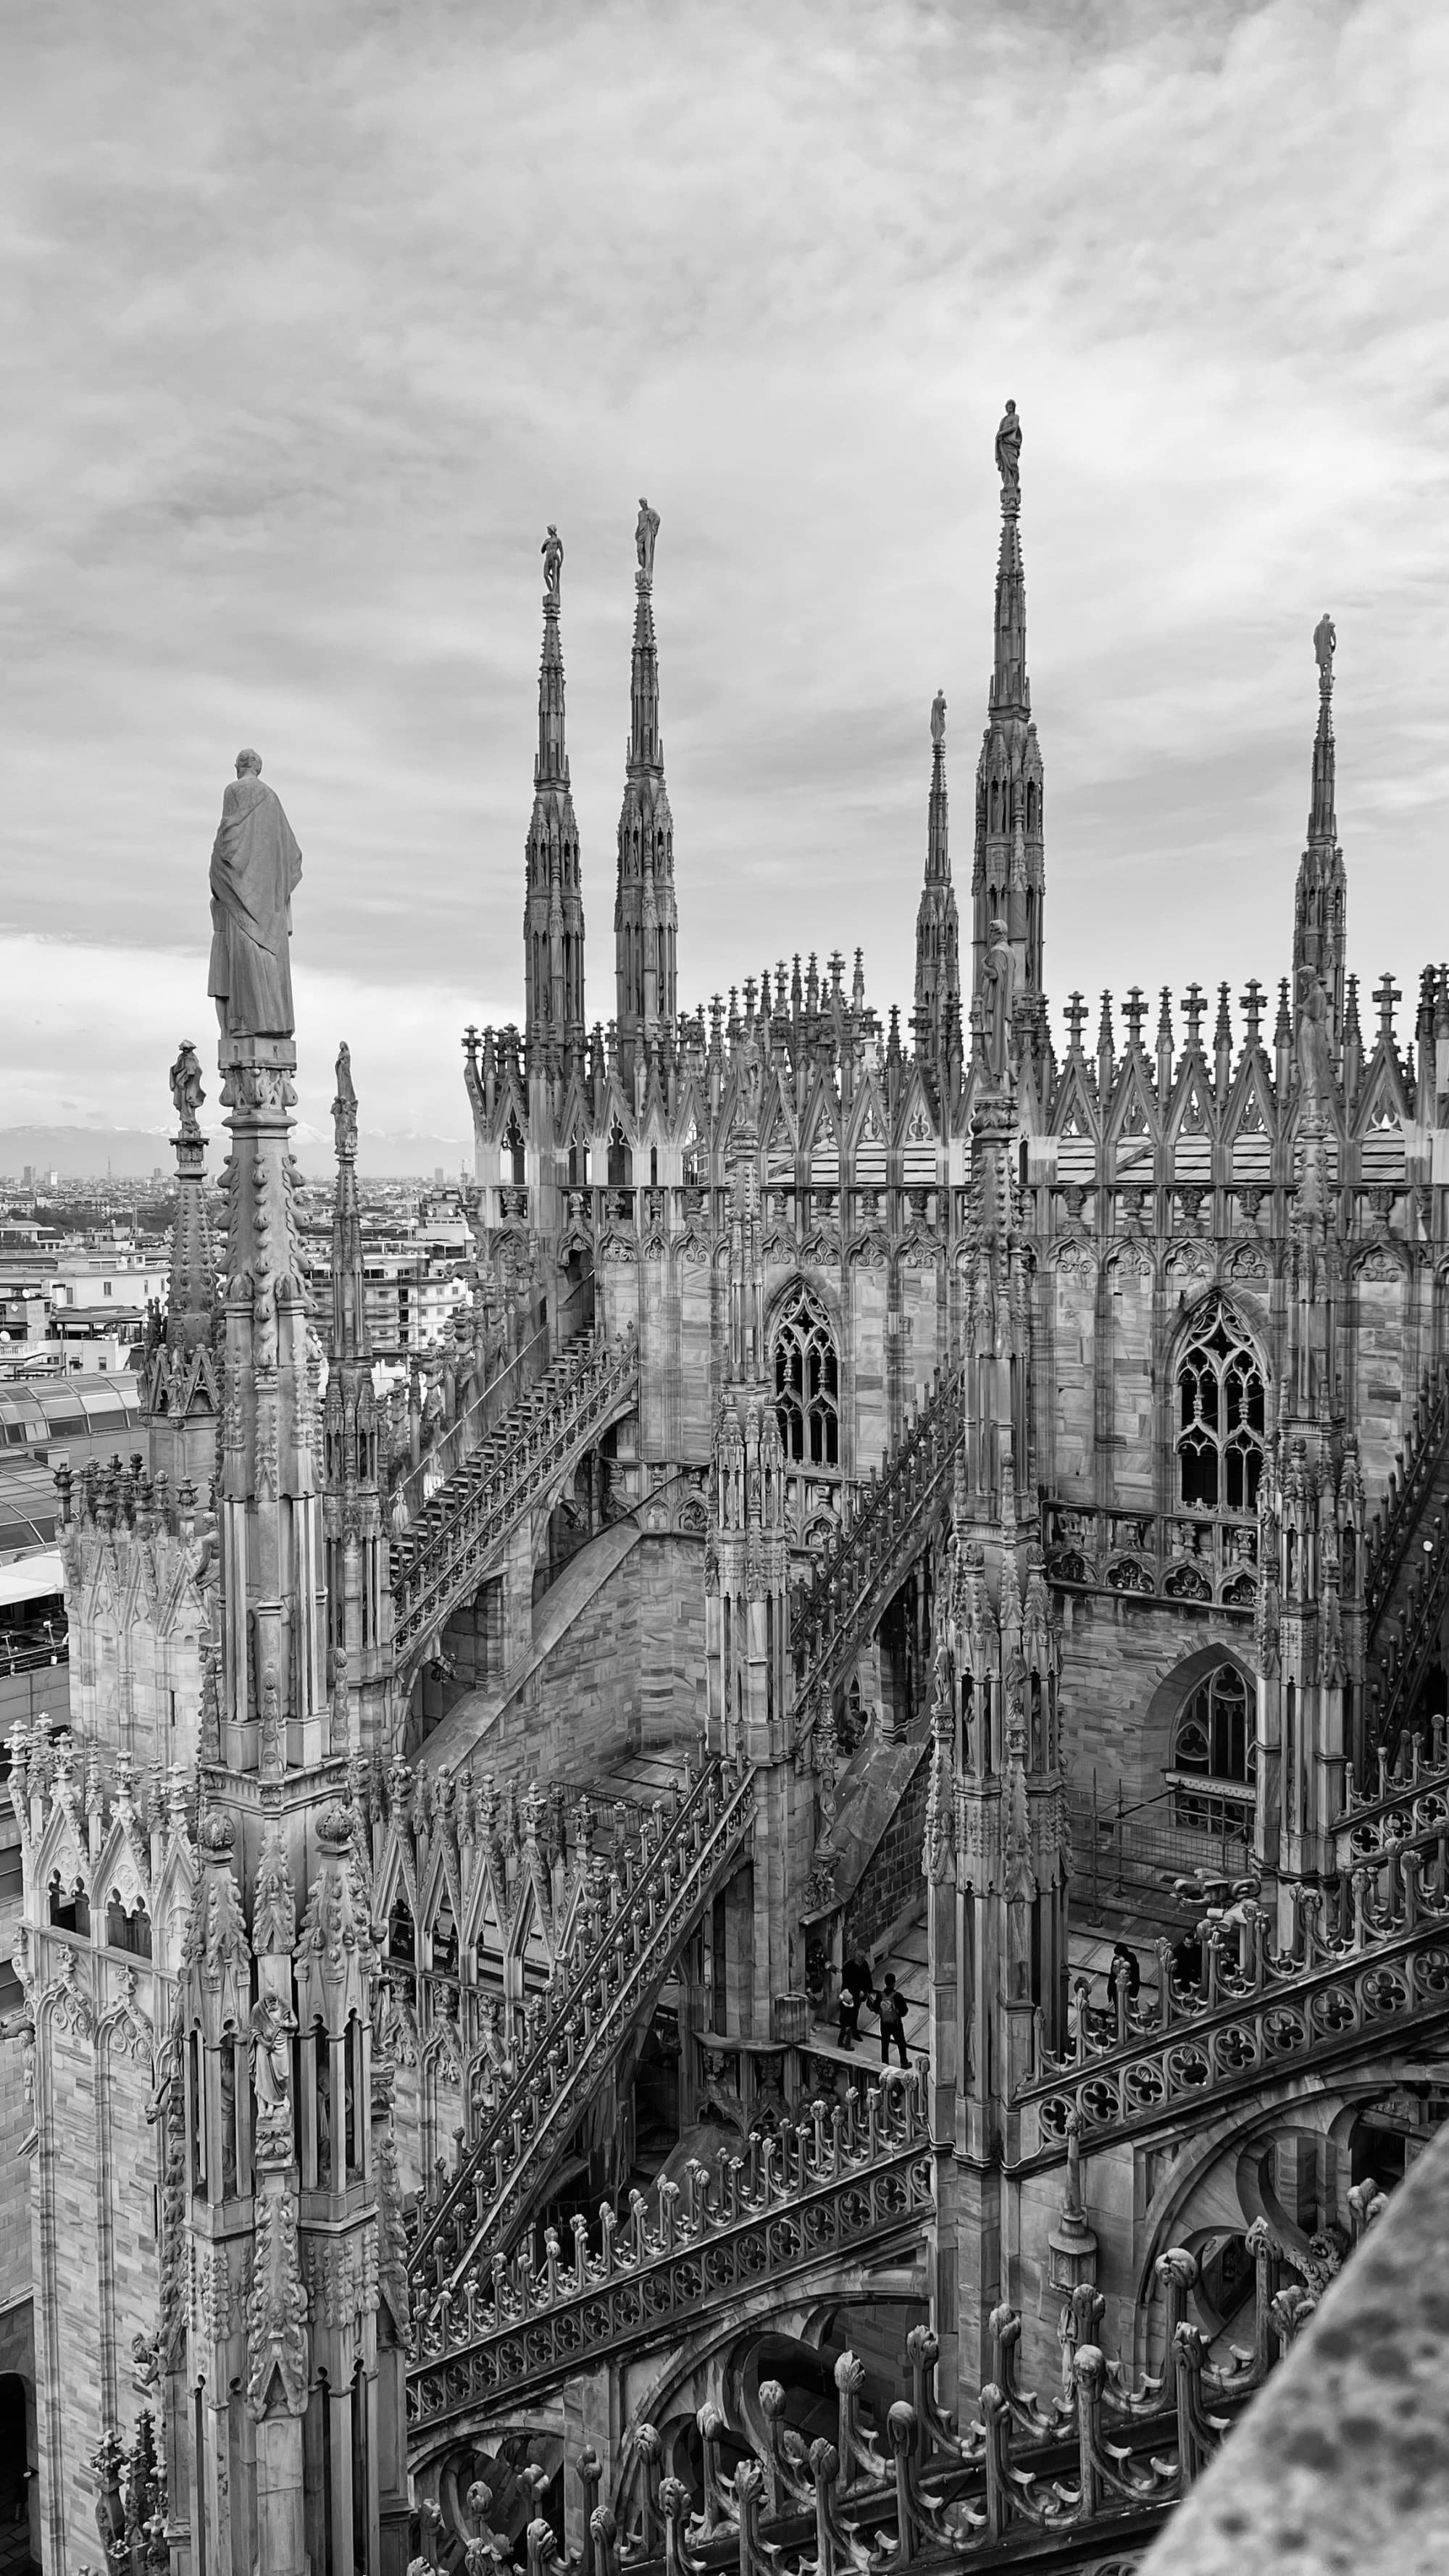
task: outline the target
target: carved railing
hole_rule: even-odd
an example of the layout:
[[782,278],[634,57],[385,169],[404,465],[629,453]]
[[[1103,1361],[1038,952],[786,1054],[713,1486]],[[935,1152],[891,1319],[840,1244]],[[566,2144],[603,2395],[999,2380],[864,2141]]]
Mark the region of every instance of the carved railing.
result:
[[576,1939],[561,1976],[556,1970],[543,2029],[521,2065],[483,2073],[483,2124],[454,2179],[423,2212],[409,2259],[416,2304],[461,2291],[469,2276],[489,2277],[491,2255],[504,2249],[568,2145],[589,2098],[627,2037],[654,2001],[703,1908],[743,1856],[754,1821],[755,1777],[710,1763],[660,1837],[651,1844],[630,1887],[614,1883]]
[[[690,2481],[664,2475],[664,2444],[650,2423],[634,2422],[625,2439],[636,2468],[617,2510],[602,2501],[603,2463],[589,2446],[567,2459],[585,2535],[581,2556],[562,2560],[551,2525],[535,2519],[524,2536],[530,2576],[656,2576],[837,2576],[1022,2563],[1125,2571],[1218,2449],[1229,2428],[1318,2305],[1315,2294],[1283,2279],[1285,2252],[1262,2219],[1247,2232],[1255,2269],[1252,2340],[1217,2367],[1189,2309],[1199,2269],[1191,2253],[1173,2248],[1156,2262],[1164,2370],[1133,2385],[1097,2342],[1106,2302],[1089,2284],[1069,2294],[1067,2390],[1043,2402],[1019,2381],[1020,2315],[1004,2304],[989,2316],[993,2360],[975,2420],[957,2427],[937,2394],[938,2338],[922,2325],[906,2336],[903,2396],[890,2406],[882,2435],[868,2420],[863,2363],[848,2350],[835,2362],[835,2435],[805,2444],[786,2422],[786,2391],[775,2381],[760,2382],[758,2414],[734,2423],[712,2402],[698,2410],[699,2464]],[[508,2567],[510,2543],[490,2526],[491,2490],[474,2483],[451,2543],[499,2570]],[[1384,2204],[1351,2195],[1356,2236]],[[427,2446],[427,2422],[413,2422],[409,2442],[415,2456]],[[436,2534],[443,2517],[432,2506],[424,2514]]]
[[909,1425],[886,1467],[861,1484],[849,1519],[791,1609],[798,1735],[807,1738],[845,1667],[877,1623],[926,1540],[949,1487],[962,1432],[962,1371],[957,1367],[937,1383],[922,1410]]
[[443,1623],[471,1587],[475,1588],[547,1483],[617,1412],[637,1382],[637,1355],[632,1338],[612,1348],[595,1332],[538,1388],[516,1405],[462,1471],[440,1489],[393,1551],[394,1644],[400,1660]]
[[1134,2011],[1121,1980],[1113,2018],[1090,2013],[1085,1980],[1077,1980],[1074,2047],[1058,2056],[1045,2046],[1042,2014],[1038,2013],[1034,2075],[1015,2095],[1016,2161],[1062,2157],[1073,2115],[1085,2145],[1215,2109],[1223,2099],[1371,2041],[1381,2049],[1406,2026],[1449,2019],[1449,1833],[1443,1826],[1423,1847],[1394,1848],[1342,1878],[1329,1902],[1319,1890],[1299,1890],[1294,1949],[1276,1956],[1268,1948],[1268,1915],[1251,1903],[1244,1905],[1241,1954],[1234,1966],[1225,1929],[1215,1925],[1204,1940],[1202,1979],[1195,1992],[1174,1981],[1168,1944],[1158,1942],[1159,1986],[1155,2005]]
[[1103,1508],[1051,1499],[1044,1506],[1047,1575],[1053,1585],[1069,1591],[1089,1591],[1217,1607],[1245,1619],[1251,1618],[1257,1597],[1258,1532],[1256,1519],[1247,1515],[1156,1512],[1119,1506]]
[[1376,1786],[1366,1794],[1358,1793],[1350,1765],[1347,1773],[1345,1809],[1335,1828],[1336,1855],[1340,1869],[1381,1858],[1398,1845],[1432,1838],[1449,1818],[1449,1722],[1441,1713],[1433,1721],[1431,1752],[1427,1761],[1417,1735],[1401,1742],[1399,1769],[1391,1776],[1385,1747],[1378,1748]]
[[1414,1711],[1420,1688],[1439,1653],[1444,1613],[1449,1604],[1449,1545],[1445,1544],[1444,1515],[1435,1513],[1433,1548],[1411,1572],[1396,1611],[1397,1632],[1379,1645],[1377,1677],[1367,1685],[1366,1736],[1370,1747],[1392,1759]]
[[914,2070],[846,2105],[817,2102],[798,2128],[784,2122],[776,2135],[753,2140],[742,2158],[721,2147],[714,2174],[697,2161],[687,2168],[684,2191],[667,2179],[658,2184],[658,2220],[637,2190],[623,2224],[605,2204],[595,2242],[582,2215],[573,2219],[573,2261],[565,2262],[559,2236],[550,2228],[540,2264],[534,2231],[512,2260],[496,2252],[489,2286],[470,2279],[457,2299],[445,2294],[421,2327],[408,2386],[409,2423],[419,2426],[540,2392],[605,2355],[677,2335],[710,2303],[772,2292],[782,2278],[905,2235],[917,2236],[933,2205],[930,2143],[924,2080]]
[[1429,1499],[1449,1445],[1449,1370],[1441,1361],[1433,1378],[1426,1371],[1402,1447],[1390,1472],[1384,1506],[1372,1515],[1365,1534],[1364,1600],[1371,1636],[1388,1602],[1425,1502]]

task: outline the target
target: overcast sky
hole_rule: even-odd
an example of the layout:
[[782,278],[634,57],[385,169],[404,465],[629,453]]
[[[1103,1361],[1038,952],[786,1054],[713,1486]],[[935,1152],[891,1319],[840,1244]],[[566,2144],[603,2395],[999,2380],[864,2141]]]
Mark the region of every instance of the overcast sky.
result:
[[692,1002],[797,949],[864,946],[871,997],[909,1003],[935,688],[946,690],[956,882],[969,888],[972,775],[985,712],[998,506],[991,439],[1006,395],[1021,408],[1030,675],[1047,776],[1047,972],[1051,993],[1282,974],[1308,799],[1317,615],[1338,620],[1338,814],[1349,874],[1350,959],[1368,982],[1449,951],[1442,868],[1449,783],[1445,690],[1449,11],[1429,0],[932,7],[889,0],[658,7],[431,0],[31,7],[3,13],[5,853],[0,890],[0,1118],[163,1123],[175,1038],[211,1041],[205,865],[236,748],[255,742],[305,853],[293,948],[306,1119],[324,1124],[336,1039],[348,1037],[367,1126],[464,1137],[461,1024],[521,1015],[522,847],[530,813],[544,523],[561,527],[569,747],[584,861],[589,1019],[612,1012],[612,909],[638,494],[661,511],[655,598],[679,903],[681,998]]

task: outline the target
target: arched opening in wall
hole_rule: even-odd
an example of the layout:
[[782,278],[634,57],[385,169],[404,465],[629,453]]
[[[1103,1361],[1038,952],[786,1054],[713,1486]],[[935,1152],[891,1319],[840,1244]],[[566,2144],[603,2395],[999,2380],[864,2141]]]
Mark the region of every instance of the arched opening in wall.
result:
[[784,1297],[773,1326],[772,1349],[777,1419],[787,1464],[836,1472],[839,1465],[839,1360],[834,1334],[821,1302],[803,1281],[795,1281]]
[[82,1937],[90,1937],[91,1917],[88,1894],[79,1884],[70,1890],[62,1890],[58,1872],[51,1879],[49,1893],[49,1920],[52,1927]]
[[1168,1768],[1173,1823],[1179,1830],[1250,1841],[1256,1782],[1255,1694],[1251,1683],[1238,1664],[1224,1658],[1196,1685],[1179,1714],[1172,1735]]
[[568,1159],[568,1186],[573,1189],[582,1189],[588,1186],[588,1147],[586,1141],[578,1141],[570,1145]]
[[410,1907],[405,1897],[399,1894],[389,1915],[387,1953],[390,1962],[411,1969],[416,1963],[416,1935],[414,1921]]
[[144,1903],[140,1899],[129,1913],[118,1897],[113,1895],[107,1907],[106,1943],[109,1948],[149,1960],[152,1955],[152,1932],[150,1918]]
[[635,2132],[635,2173],[653,2179],[679,2141],[681,2037],[678,2010],[657,2006],[642,2045],[634,2076]]
[[1247,1516],[1256,1512],[1265,1436],[1265,1380],[1253,1341],[1221,1292],[1214,1291],[1192,1315],[1176,1364],[1177,1422],[1175,1437],[1180,1504],[1184,1510]]
[[512,1185],[523,1186],[526,1175],[524,1140],[515,1114],[511,1112],[503,1141],[503,1152],[507,1159]]
[[29,2494],[34,2465],[30,2459],[26,2381],[17,2373],[0,2374],[0,2569],[15,2571],[15,2576],[28,2576],[35,2563],[29,2550]]
[[1216,2230],[1191,2246],[1200,2266],[1195,2296],[1207,2331],[1212,2338],[1228,2329],[1254,2297],[1256,2266],[1244,2234]]
[[610,1131],[608,1141],[608,1185],[610,1189],[628,1189],[632,1184],[632,1154],[620,1125],[616,1119]]

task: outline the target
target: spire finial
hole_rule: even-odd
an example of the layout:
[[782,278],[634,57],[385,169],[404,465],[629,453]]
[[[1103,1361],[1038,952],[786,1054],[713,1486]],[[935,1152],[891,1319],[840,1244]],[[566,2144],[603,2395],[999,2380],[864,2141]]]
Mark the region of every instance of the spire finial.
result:
[[1014,400],[1008,399],[995,439],[995,457],[1002,484],[1002,508],[1004,517],[1016,517],[1020,506],[1020,456],[1022,441],[1022,429]]
[[340,1161],[356,1159],[358,1138],[358,1105],[350,1068],[350,1048],[344,1040],[340,1043],[336,1066],[336,1094],[332,1107],[336,1159]]
[[1336,630],[1330,613],[1325,610],[1314,631],[1313,642],[1318,668],[1321,699],[1326,702],[1331,695],[1333,683],[1333,658],[1336,648]]
[[641,495],[636,530],[636,549],[638,560],[637,582],[642,586],[652,584],[655,545],[661,522],[659,513],[651,508],[646,499]]

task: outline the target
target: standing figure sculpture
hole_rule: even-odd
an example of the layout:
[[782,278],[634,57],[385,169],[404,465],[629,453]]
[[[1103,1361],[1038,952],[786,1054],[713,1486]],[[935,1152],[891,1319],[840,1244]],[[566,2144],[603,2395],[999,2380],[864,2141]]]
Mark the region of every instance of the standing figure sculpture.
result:
[[260,780],[261,761],[255,750],[244,750],[236,756],[236,782],[225,789],[222,816],[209,865],[213,932],[208,991],[215,999],[222,1036],[292,1036],[294,1016],[290,971],[291,896],[301,876],[301,852],[276,794]]
[[944,744],[945,734],[946,700],[943,692],[938,689],[932,705],[930,726],[932,745],[940,749]]
[[200,1064],[193,1042],[187,1039],[180,1042],[178,1057],[170,1071],[170,1084],[173,1102],[183,1135],[191,1139],[199,1133],[198,1110],[205,1096],[202,1086]]
[[994,1081],[1003,1083],[1008,1074],[1017,963],[1009,943],[1007,923],[999,918],[989,923],[989,944],[983,964],[981,994],[983,1036],[988,1069]]
[[336,1066],[336,1093],[332,1107],[336,1159],[355,1158],[358,1144],[358,1104],[350,1067],[350,1048],[345,1041],[340,1043]]
[[1003,500],[1019,498],[1022,431],[1014,400],[1008,400],[995,440],[995,457],[1003,488]]
[[1331,691],[1333,676],[1333,658],[1336,647],[1336,630],[1330,614],[1325,611],[1314,631],[1313,640],[1321,691],[1325,696]]
[[647,582],[652,583],[655,545],[660,525],[660,513],[650,508],[646,499],[641,496],[636,531],[636,548],[640,576]]
[[1308,966],[1299,972],[1296,1041],[1297,1070],[1304,1107],[1323,1112],[1333,1089],[1334,1075],[1329,1026],[1329,1000],[1323,984],[1315,970]]
[[545,603],[558,606],[561,594],[561,572],[564,550],[554,523],[549,523],[546,538],[541,549],[543,560]]

